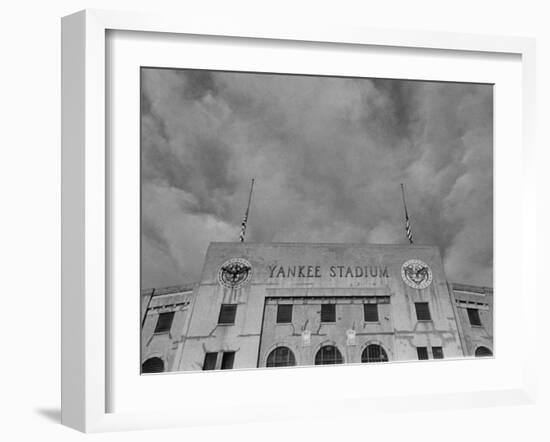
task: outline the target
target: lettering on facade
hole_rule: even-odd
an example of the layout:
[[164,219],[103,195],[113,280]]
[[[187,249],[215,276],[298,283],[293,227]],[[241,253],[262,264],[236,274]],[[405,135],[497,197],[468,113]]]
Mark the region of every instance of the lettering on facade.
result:
[[352,266],[334,265],[330,266],[325,269],[318,265],[298,265],[290,266],[274,265],[268,267],[269,278],[322,278],[324,275],[332,278],[389,278],[389,274],[387,266],[372,266],[368,265],[358,266]]

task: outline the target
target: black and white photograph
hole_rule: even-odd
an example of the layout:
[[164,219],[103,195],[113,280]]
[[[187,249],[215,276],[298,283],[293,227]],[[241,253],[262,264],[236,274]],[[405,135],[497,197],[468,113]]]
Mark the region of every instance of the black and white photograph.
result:
[[493,84],[184,69],[142,67],[140,72],[141,276],[141,374],[155,373],[413,361],[490,357],[494,354],[493,313]]
[[1,441],[110,442],[149,442],[162,439],[185,442],[255,442],[361,440],[441,442],[503,440],[547,441],[550,410],[550,363],[547,295],[550,139],[544,123],[550,121],[550,27],[544,2],[463,1],[452,6],[432,0],[386,2],[285,0],[270,3],[247,0],[166,1],[90,0],[84,2],[23,0],[3,4],[2,134],[4,331]]

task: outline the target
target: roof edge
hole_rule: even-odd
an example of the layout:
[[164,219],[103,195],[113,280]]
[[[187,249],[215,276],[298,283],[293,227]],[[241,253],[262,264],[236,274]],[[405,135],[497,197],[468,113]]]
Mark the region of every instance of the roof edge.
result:
[[425,244],[381,244],[359,243],[323,243],[301,242],[241,242],[236,241],[232,242],[210,242],[209,247],[213,245],[215,246],[220,245],[229,245],[245,247],[246,246],[298,246],[321,247],[365,247],[379,247],[402,248],[406,247],[413,248],[438,248],[437,246]]
[[143,289],[140,290],[142,296],[149,295],[153,294],[153,296],[157,296],[177,293],[181,292],[185,292],[194,290],[198,285],[198,283],[188,283],[186,284],[174,285],[170,286],[149,288]]

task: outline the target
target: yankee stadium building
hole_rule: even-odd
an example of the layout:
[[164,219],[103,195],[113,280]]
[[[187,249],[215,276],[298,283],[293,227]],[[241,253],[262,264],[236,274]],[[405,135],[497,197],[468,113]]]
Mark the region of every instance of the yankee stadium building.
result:
[[327,364],[360,363],[487,356],[493,355],[493,293],[491,288],[451,283],[447,281],[439,251],[436,247],[412,244],[396,245],[212,242],[207,251],[200,281],[194,285],[145,290],[141,293],[142,319],[141,359],[143,373]]

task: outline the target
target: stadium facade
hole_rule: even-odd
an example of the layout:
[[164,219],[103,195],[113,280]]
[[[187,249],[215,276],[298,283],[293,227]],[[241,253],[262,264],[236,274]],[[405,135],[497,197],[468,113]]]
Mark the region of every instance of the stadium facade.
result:
[[491,356],[493,352],[493,289],[447,282],[440,253],[436,247],[419,245],[392,245],[230,242],[226,243],[211,243],[207,251],[200,281],[194,285],[144,290],[141,294],[142,334],[141,351],[142,373],[270,367],[301,365],[356,363]]

